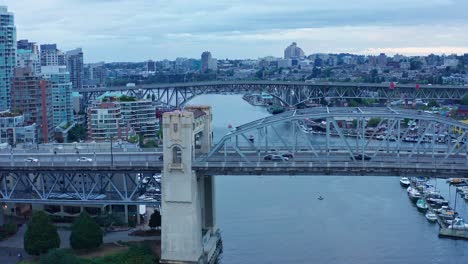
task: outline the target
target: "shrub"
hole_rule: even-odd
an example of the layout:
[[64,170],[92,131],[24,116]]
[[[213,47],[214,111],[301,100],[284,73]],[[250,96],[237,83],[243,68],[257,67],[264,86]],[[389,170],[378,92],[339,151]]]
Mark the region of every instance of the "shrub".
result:
[[159,212],[160,211],[155,210],[153,214],[151,216],[149,222],[149,227],[153,229],[157,227],[161,226],[161,216]]
[[4,231],[7,236],[12,236],[10,235],[16,234],[17,230],[18,232],[18,228],[17,224],[11,223],[6,223],[4,227]]
[[29,223],[28,224],[26,232],[24,236],[24,247],[27,253],[31,255],[39,255],[47,252],[51,249],[58,248],[60,245],[60,239],[56,227],[52,223],[49,217],[42,211],[36,211],[33,215]]
[[98,224],[84,211],[74,222],[72,227],[72,231],[70,237],[70,244],[73,249],[94,249],[99,247],[103,242],[103,236],[102,231]]
[[131,246],[127,251],[113,255],[108,256],[92,260],[91,264],[149,264],[158,263],[156,258],[148,247],[142,246]]
[[81,261],[74,255],[68,250],[62,249],[52,249],[45,255],[41,256],[39,263],[42,264],[65,264],[63,263],[70,264],[79,264],[84,262],[82,261]]

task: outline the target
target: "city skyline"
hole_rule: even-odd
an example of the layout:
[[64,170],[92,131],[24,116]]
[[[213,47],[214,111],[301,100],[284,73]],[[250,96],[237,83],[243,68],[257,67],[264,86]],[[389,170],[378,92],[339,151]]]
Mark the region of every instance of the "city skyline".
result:
[[468,36],[462,34],[468,30],[468,19],[464,13],[468,7],[468,3],[460,0],[399,1],[374,1],[361,0],[350,3],[337,3],[340,1],[296,1],[293,6],[282,0],[271,3],[264,1],[249,2],[241,0],[234,1],[200,2],[196,5],[189,5],[187,1],[156,2],[147,0],[136,1],[122,0],[81,1],[46,0],[39,5],[33,0],[16,1],[10,0],[0,0],[0,5],[6,5],[15,15],[18,39],[27,39],[39,43],[57,43],[64,51],[80,47],[86,52],[86,62],[107,61],[143,61],[151,58],[159,60],[180,57],[198,58],[203,51],[210,50],[216,58],[256,58],[270,55],[280,57],[285,47],[292,42],[297,42],[306,54],[347,52],[356,54],[373,55],[378,53],[413,55],[468,53]]

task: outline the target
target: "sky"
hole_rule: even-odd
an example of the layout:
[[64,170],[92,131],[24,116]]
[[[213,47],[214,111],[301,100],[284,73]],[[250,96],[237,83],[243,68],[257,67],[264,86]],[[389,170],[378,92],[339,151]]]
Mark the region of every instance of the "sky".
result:
[[284,48],[294,41],[308,54],[348,52],[358,54],[377,54],[384,52],[389,55],[397,54],[414,55],[468,53],[468,0],[196,0],[7,0],[0,0],[0,5],[5,5],[14,13],[18,39],[27,39],[39,43],[57,43],[61,51],[82,47],[86,62],[136,61],[170,59],[181,57],[199,58],[203,51],[211,51],[213,57],[220,59],[229,58],[234,59],[257,58],[267,56],[282,57]]

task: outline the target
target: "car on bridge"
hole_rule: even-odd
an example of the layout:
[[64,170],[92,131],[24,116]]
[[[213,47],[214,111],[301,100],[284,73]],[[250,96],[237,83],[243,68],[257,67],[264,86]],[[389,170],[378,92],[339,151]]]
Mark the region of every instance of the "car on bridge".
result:
[[277,155],[269,154],[265,156],[264,155],[264,160],[271,161],[287,161],[290,159],[281,155]]
[[[357,154],[359,155],[355,155],[354,158],[356,160],[361,160],[365,159],[363,160],[367,161],[371,160],[371,157],[367,155]],[[353,157],[350,157],[351,160],[353,160]]]
[[24,160],[25,162],[36,163],[39,161],[37,158],[31,157],[26,158]]
[[294,154],[290,152],[285,152],[280,154],[282,155],[280,156],[290,159],[294,158]]
[[76,160],[78,162],[90,162],[94,161],[90,158],[86,157],[81,157]]

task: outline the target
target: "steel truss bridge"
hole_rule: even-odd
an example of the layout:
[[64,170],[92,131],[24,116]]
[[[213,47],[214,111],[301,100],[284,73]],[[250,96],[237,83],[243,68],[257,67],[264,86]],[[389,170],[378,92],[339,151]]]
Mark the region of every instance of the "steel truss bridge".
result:
[[418,99],[429,100],[459,100],[466,94],[468,94],[468,86],[456,86],[414,85],[398,84],[391,88],[389,84],[349,83],[315,83],[293,82],[265,81],[215,81],[213,82],[179,83],[167,84],[140,85],[132,87],[122,86],[78,89],[77,91],[83,95],[83,100],[88,103],[97,97],[107,92],[121,92],[128,95],[140,98],[150,98],[160,103],[178,108],[182,107],[193,98],[199,95],[206,94],[224,94],[229,93],[238,94],[257,93],[266,92],[273,96],[280,104],[287,106],[294,106],[312,100],[318,100],[323,98],[338,99],[346,99],[369,98],[381,100],[397,100],[401,99],[410,100]]
[[[267,117],[238,127],[223,137],[213,149],[197,163],[197,170],[203,174],[214,175],[232,174],[243,175],[247,174],[262,175],[266,174],[289,175],[416,175],[440,177],[461,176],[468,176],[468,125],[440,116],[431,115],[420,111],[386,108],[312,108],[287,112],[279,115]],[[272,162],[264,159],[267,154],[281,154],[286,152],[295,156],[287,161]]]
[[[287,112],[282,114],[268,117],[237,127],[226,135],[206,154],[193,157],[192,168],[199,177],[217,175],[341,175],[358,176],[362,175],[405,176],[459,177],[468,176],[468,125],[444,117],[411,110],[384,108],[313,108]],[[64,154],[45,153],[13,153],[0,155],[0,201],[11,203],[72,204],[159,204],[161,185],[156,175],[162,171],[161,153],[121,152],[112,156],[108,153]],[[267,154],[279,155],[287,153],[295,156],[287,161],[264,160]],[[93,162],[79,162],[76,158],[83,156],[93,158]],[[39,162],[25,162],[25,157],[37,157]]]

